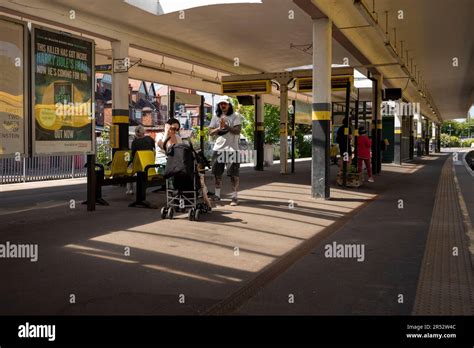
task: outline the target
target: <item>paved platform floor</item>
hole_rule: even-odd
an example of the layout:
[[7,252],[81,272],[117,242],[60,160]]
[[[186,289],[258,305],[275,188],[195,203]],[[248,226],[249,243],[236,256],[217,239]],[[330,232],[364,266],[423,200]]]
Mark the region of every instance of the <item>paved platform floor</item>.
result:
[[[355,190],[342,190],[333,183],[331,201],[310,199],[310,161],[298,162],[295,175],[280,176],[278,165],[259,173],[248,167],[242,170],[241,206],[230,208],[228,198],[218,204],[215,210],[199,222],[189,222],[184,214],[173,220],[161,220],[158,211],[126,206],[134,199],[124,194],[124,187],[106,187],[103,195],[112,205],[88,213],[80,203],[85,197],[85,184],[79,180],[70,185],[14,190],[10,184],[0,192],[0,242],[39,244],[39,259],[36,263],[21,259],[0,259],[0,273],[5,280],[0,288],[0,314],[142,314],[146,315],[177,314],[402,314],[409,314],[412,309],[438,181],[446,155],[438,154],[401,166],[384,166],[384,173],[374,183]],[[321,258],[322,247],[328,241],[366,244],[365,260]],[[149,200],[159,205],[164,203],[163,193],[149,193]],[[397,303],[398,294],[404,294],[404,303]],[[289,293],[294,295],[295,303],[288,304]],[[403,209],[398,209],[399,199],[403,199]],[[230,183],[225,181],[226,194]],[[336,167],[332,165],[334,179]],[[71,303],[72,294],[76,303]]]
[[445,162],[442,168],[441,177],[438,185],[420,274],[413,313],[421,315],[472,315],[474,311],[474,293],[473,270],[469,253],[468,231],[470,223],[466,224],[463,218],[463,211],[459,194],[457,190],[452,157],[450,156]]
[[[414,160],[424,166],[410,175],[401,175],[369,205],[336,232],[327,237],[310,253],[234,312],[238,314],[251,314],[278,315],[282,314],[307,315],[355,315],[470,314],[474,312],[473,303],[472,265],[467,257],[467,240],[461,240],[462,219],[451,210],[457,207],[457,203],[450,195],[449,200],[444,199],[445,191],[437,191],[442,167],[450,154],[442,154]],[[358,262],[354,258],[325,258],[325,246],[334,242],[341,244],[364,244],[366,253],[364,262]],[[452,179],[452,164],[448,159],[444,181]],[[454,245],[461,249],[458,258],[449,253]],[[436,199],[443,200],[433,212]],[[436,219],[441,212],[444,221]],[[428,297],[420,294],[428,290]],[[420,292],[416,302],[418,286]],[[424,259],[426,249],[428,254]]]

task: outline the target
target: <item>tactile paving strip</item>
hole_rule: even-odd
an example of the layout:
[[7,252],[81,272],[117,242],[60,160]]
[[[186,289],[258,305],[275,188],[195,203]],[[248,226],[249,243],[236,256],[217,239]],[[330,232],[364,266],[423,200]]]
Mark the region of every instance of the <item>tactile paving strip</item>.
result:
[[[473,269],[468,248],[468,240],[456,189],[452,167],[452,158],[448,158],[443,166],[437,190],[424,256],[422,263],[413,312],[414,315],[472,315],[474,311],[474,294]],[[458,250],[458,256],[453,256],[453,250],[456,246]]]

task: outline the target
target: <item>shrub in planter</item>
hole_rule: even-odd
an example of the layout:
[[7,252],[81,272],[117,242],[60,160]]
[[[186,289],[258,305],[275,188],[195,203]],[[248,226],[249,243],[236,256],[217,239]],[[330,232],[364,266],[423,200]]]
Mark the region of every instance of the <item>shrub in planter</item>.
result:
[[[356,166],[352,165],[348,166],[346,185],[348,187],[360,187],[363,183],[363,173],[359,173]],[[343,184],[343,173],[339,172],[337,176],[337,180],[336,181],[338,185],[342,186]]]
[[461,142],[461,146],[464,147],[473,147],[472,144],[474,144],[474,138],[469,138],[471,139],[463,139]]
[[450,136],[447,134],[441,134],[441,139],[440,137],[442,147],[459,147],[461,146],[461,142],[459,138],[456,136]]
[[307,158],[312,156],[312,142],[311,140],[307,140],[303,138],[300,142],[299,140],[297,144],[297,149],[300,157],[303,158]]

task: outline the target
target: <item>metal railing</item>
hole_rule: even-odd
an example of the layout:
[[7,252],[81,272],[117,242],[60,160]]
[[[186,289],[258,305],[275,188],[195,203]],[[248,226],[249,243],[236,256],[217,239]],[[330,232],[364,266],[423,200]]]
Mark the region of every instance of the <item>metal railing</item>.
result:
[[87,174],[87,170],[84,166],[86,162],[86,156],[82,155],[71,155],[67,156],[42,156],[27,158],[22,158],[18,161],[13,158],[0,159],[0,184],[14,183],[71,178],[80,177],[85,177]]

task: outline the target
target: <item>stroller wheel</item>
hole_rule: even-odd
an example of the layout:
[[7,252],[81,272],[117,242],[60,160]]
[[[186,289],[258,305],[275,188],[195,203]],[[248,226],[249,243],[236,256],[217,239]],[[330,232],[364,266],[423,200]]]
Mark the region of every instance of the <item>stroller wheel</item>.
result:
[[188,212],[188,217],[189,221],[194,221],[195,212],[193,207],[192,210],[191,208]]
[[168,211],[169,210],[165,207],[162,207],[161,212],[161,218],[164,219],[166,218]]
[[171,207],[171,209],[170,207],[167,213],[167,218],[169,219],[173,219],[174,215],[174,208]]
[[200,214],[200,210],[198,209],[196,209],[194,213],[194,219],[195,221],[199,221]]

